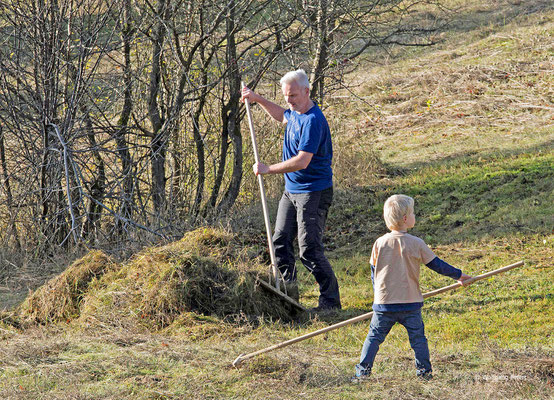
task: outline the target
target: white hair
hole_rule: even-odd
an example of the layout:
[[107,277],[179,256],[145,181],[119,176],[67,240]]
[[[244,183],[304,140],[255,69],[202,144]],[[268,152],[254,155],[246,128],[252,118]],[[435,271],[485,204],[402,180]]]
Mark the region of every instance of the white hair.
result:
[[387,226],[390,230],[396,229],[400,226],[402,222],[404,217],[413,212],[414,208],[414,202],[413,198],[405,195],[400,194],[398,195],[393,195],[387,199],[384,205],[384,219]]
[[301,86],[310,89],[310,85],[309,80],[307,75],[303,69],[299,69],[297,70],[288,72],[281,78],[280,82],[281,86],[284,84],[289,84],[293,82],[297,82]]

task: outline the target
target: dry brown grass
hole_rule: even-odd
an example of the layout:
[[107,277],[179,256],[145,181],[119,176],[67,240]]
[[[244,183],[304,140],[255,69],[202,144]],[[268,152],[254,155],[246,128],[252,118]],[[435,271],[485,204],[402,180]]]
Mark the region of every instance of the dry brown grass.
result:
[[62,321],[69,321],[79,316],[81,303],[91,283],[109,270],[115,268],[115,263],[102,251],[90,251],[86,256],[76,261],[60,275],[53,278],[29,296],[17,310],[18,315],[24,325],[54,323]]
[[203,338],[225,329],[226,322],[247,326],[261,318],[270,318],[290,320],[292,310],[285,304],[275,302],[273,296],[259,288],[256,280],[267,272],[267,267],[260,264],[260,259],[251,257],[238,237],[220,229],[201,228],[187,234],[179,241],[160,247],[146,249],[121,265],[117,265],[101,251],[94,251],[75,262],[60,275],[52,279],[29,296],[17,310],[14,319],[7,314],[1,318],[6,325],[17,325],[18,321],[24,325],[66,323],[75,321],[75,327],[93,331],[103,328],[107,331],[117,328],[132,331],[144,331],[187,332],[198,338]]
[[[442,159],[463,154],[474,154],[498,149],[513,150],[540,145],[552,140],[554,107],[554,61],[552,57],[552,12],[546,12],[540,18],[536,17],[508,25],[494,33],[455,48],[448,48],[438,51],[424,51],[418,56],[389,65],[358,72],[351,92],[346,92],[334,99],[329,99],[331,113],[341,115],[341,120],[336,122],[338,147],[354,140],[360,150],[372,149],[387,164],[407,165]],[[342,161],[337,159],[335,171],[341,185],[363,174],[366,182],[371,180],[371,175],[352,169],[347,161],[353,151],[345,151]],[[373,156],[369,153],[367,165],[373,163]]]

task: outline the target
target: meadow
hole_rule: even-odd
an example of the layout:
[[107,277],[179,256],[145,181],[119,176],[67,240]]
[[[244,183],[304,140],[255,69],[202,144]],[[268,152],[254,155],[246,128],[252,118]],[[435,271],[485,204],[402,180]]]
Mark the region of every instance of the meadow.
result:
[[[78,319],[21,327],[14,319],[13,308],[27,293],[2,292],[0,307],[6,306],[0,317],[0,396],[7,399],[482,399],[551,399],[554,391],[554,10],[547,2],[495,1],[488,5],[474,4],[466,9],[464,24],[454,25],[441,44],[431,48],[393,49],[397,54],[384,65],[370,63],[349,77],[352,88],[330,100],[326,108],[335,138],[335,199],[327,222],[326,245],[341,288],[343,311],[286,322],[277,318],[223,318],[199,314],[192,316],[194,323],[156,330],[130,324],[99,321],[88,326]],[[427,383],[415,378],[414,360],[404,328],[395,326],[380,349],[370,381],[359,384],[350,383],[368,327],[368,322],[351,325],[244,362],[238,369],[230,365],[237,356],[275,344],[372,310],[372,291],[368,259],[373,241],[387,231],[381,216],[384,200],[395,192],[415,197],[416,225],[412,233],[424,239],[438,256],[472,276],[523,260],[524,266],[462,289],[426,300],[423,311],[435,377]],[[244,246],[255,252],[264,246],[265,235],[259,205],[255,204],[232,215],[226,228],[240,226],[252,239]],[[299,262],[300,300],[307,307],[317,306],[318,287]],[[423,267],[420,283],[424,292],[454,283]],[[127,290],[119,286],[106,286],[113,293]],[[277,179],[267,184],[279,188]],[[103,286],[100,278],[91,285]]]

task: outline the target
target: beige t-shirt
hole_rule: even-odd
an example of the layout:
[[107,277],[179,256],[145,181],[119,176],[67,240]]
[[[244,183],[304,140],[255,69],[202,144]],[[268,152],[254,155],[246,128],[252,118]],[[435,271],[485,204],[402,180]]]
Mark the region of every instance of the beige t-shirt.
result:
[[374,274],[374,304],[394,304],[423,302],[423,297],[419,287],[420,265],[429,263],[436,257],[432,250],[427,246],[423,240],[407,233],[399,232],[391,232],[377,239],[373,247],[371,257],[371,264],[375,267]]

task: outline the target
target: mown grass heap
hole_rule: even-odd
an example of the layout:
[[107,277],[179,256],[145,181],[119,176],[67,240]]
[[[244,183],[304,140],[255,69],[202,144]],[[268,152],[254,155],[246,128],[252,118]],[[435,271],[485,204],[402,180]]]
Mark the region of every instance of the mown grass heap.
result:
[[88,290],[91,283],[109,270],[115,267],[114,262],[102,251],[94,250],[75,262],[61,274],[53,278],[30,295],[16,311],[23,325],[36,324],[45,324],[72,320],[79,316],[81,303]]
[[251,260],[235,236],[222,230],[202,228],[187,234],[179,241],[160,247],[147,249],[141,252],[122,265],[117,266],[107,257],[100,252],[92,252],[72,265],[61,275],[53,279],[30,296],[20,308],[19,314],[29,322],[43,323],[74,320],[79,327],[121,327],[127,329],[157,331],[161,329],[174,330],[178,326],[203,325],[207,322],[217,322],[240,319],[252,321],[262,317],[290,320],[290,309],[271,295],[259,289],[256,280],[259,275],[267,273],[267,268],[256,261]]

